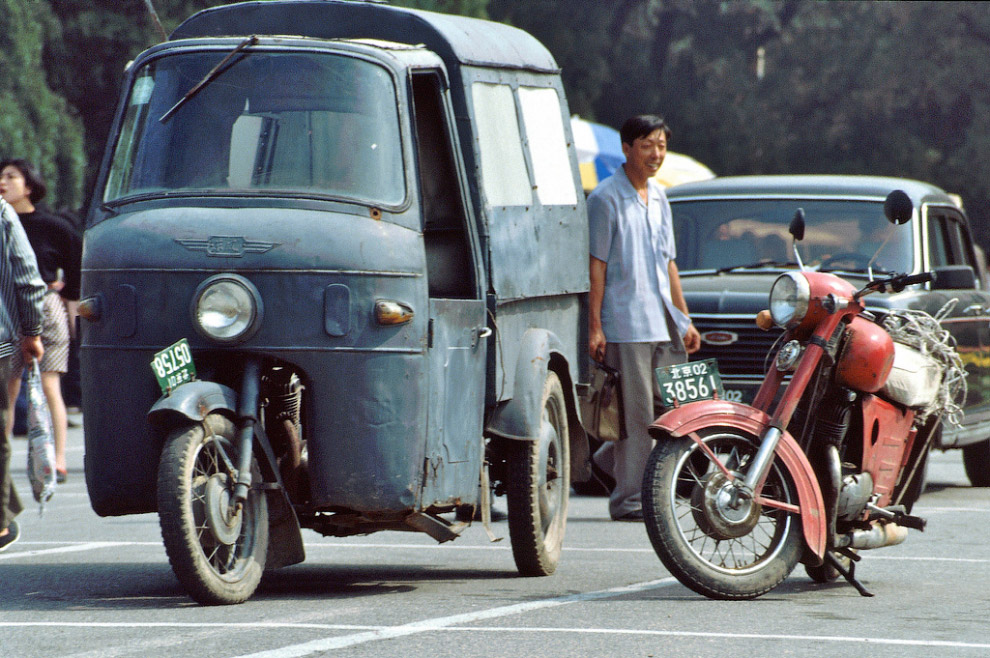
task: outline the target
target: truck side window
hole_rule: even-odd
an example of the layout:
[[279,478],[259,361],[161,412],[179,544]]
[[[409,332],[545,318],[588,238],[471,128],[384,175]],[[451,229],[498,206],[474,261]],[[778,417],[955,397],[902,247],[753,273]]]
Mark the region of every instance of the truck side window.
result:
[[412,78],[419,179],[424,222],[423,231],[426,253],[429,296],[436,298],[476,298],[475,277],[466,225],[466,217],[458,184],[459,180],[444,112],[441,79],[436,72],[414,74]]
[[560,102],[557,91],[551,88],[520,87],[518,93],[531,161],[533,166],[536,191],[542,205],[574,205],[577,201],[576,190],[568,153]]
[[481,172],[484,193],[488,206],[529,206],[533,204],[532,187],[523,151],[521,134],[513,92],[510,85],[476,82],[472,86],[472,99],[479,145]]

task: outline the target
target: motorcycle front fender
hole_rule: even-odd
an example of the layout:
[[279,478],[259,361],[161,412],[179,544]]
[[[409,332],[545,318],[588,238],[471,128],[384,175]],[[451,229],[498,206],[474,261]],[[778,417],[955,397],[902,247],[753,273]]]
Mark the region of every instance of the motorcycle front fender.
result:
[[224,385],[209,381],[191,381],[181,385],[167,395],[163,395],[150,409],[146,417],[153,423],[158,423],[177,413],[194,422],[200,422],[212,411],[223,410],[236,415],[237,395],[235,391]]
[[[686,404],[667,412],[652,423],[649,428],[650,434],[659,440],[664,434],[678,438],[685,436],[700,444],[699,430],[710,427],[729,427],[760,437],[769,427],[770,418],[766,413],[744,404],[720,400],[710,400]],[[820,564],[824,558],[827,535],[826,515],[822,493],[815,474],[804,452],[789,433],[784,431],[775,452],[794,480],[798,495],[803,532],[807,545]]]
[[[269,530],[270,535],[266,568],[273,569],[302,562],[305,557],[299,522],[291,502],[281,480],[276,460],[267,437],[260,426],[254,427],[255,452],[263,468],[278,485],[275,489],[265,489],[271,511]],[[147,414],[150,422],[166,426],[174,424],[180,417],[195,422],[201,422],[212,412],[221,411],[236,419],[238,395],[232,388],[214,382],[197,380],[183,384],[158,400]]]

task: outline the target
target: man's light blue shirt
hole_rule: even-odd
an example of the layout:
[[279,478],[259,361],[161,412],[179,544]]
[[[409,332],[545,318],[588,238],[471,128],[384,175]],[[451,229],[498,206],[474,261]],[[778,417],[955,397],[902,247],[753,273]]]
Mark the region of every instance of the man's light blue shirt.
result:
[[689,318],[674,305],[671,297],[668,265],[676,256],[670,205],[661,186],[653,179],[648,180],[648,203],[644,203],[621,167],[614,174],[599,184],[589,197],[587,203],[590,233],[590,255],[607,263],[605,287],[601,313],[603,331],[608,342],[662,342],[671,340],[664,312],[665,308],[682,336],[691,324]]

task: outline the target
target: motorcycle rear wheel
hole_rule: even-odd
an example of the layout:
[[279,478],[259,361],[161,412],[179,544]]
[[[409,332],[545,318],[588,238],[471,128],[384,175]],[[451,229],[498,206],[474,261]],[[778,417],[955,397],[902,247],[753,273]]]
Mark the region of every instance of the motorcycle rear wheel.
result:
[[[648,534],[655,551],[666,568],[682,583],[696,592],[713,599],[730,600],[755,598],[775,588],[789,575],[799,561],[804,546],[799,515],[749,502],[733,509],[728,498],[731,485],[722,472],[690,438],[659,440],[651,454],[644,474],[643,491],[644,518]],[[732,428],[709,428],[697,432],[723,465],[737,477],[744,473],[755,456],[758,446],[755,438]],[[798,505],[796,488],[790,475],[779,460],[773,463],[762,492],[763,497],[792,505]]]
[[[203,423],[178,428],[167,437],[160,461],[157,494],[161,533],[169,560],[175,575],[193,599],[204,605],[236,604],[247,600],[259,585],[265,566],[268,543],[268,511],[264,493],[254,485],[239,515],[235,513],[230,503],[236,477],[234,466],[237,462],[235,425],[225,416],[215,413],[207,416]],[[261,480],[257,461],[252,460],[252,482],[258,484]]]

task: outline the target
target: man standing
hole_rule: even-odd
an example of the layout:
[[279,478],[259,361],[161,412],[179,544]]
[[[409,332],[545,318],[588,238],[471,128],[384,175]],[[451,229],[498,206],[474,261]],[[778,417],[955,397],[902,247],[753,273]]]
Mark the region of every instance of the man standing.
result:
[[624,414],[625,438],[613,444],[608,442],[595,458],[600,465],[612,461],[611,471],[616,483],[608,506],[613,520],[642,521],[641,483],[646,462],[654,444],[646,429],[655,418],[654,403],[660,399],[653,374],[655,367],[685,362],[686,354],[699,350],[701,337],[690,321],[674,259],[676,255],[670,205],[662,188],[653,178],[664,160],[671,132],[661,117],[641,114],[626,121],[620,132],[626,163],[610,177],[604,180],[588,198],[590,239],[589,346],[590,357],[619,370]]
[[[0,199],[0,381],[6,381],[10,378],[11,357],[17,349],[21,349],[25,364],[36,358],[40,360],[44,352],[40,337],[44,314],[43,303],[46,287],[39,274],[34,253],[16,214],[6,202]],[[23,509],[13,484],[10,470],[11,442],[5,431],[0,431],[0,543],[0,551],[4,551],[19,539],[19,527],[14,519]],[[6,414],[10,413],[10,404],[5,386],[0,386],[0,427],[6,427]]]

